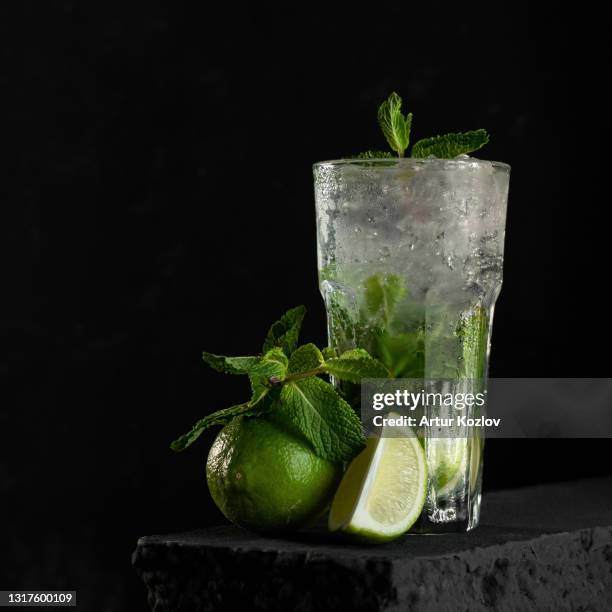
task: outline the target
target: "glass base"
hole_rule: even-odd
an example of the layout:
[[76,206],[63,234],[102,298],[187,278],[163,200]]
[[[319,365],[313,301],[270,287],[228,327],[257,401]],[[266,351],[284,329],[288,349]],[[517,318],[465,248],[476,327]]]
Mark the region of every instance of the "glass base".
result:
[[408,533],[423,534],[436,534],[466,532],[477,527],[480,519],[481,493],[479,491],[464,498],[460,496],[452,496],[442,499],[437,499],[430,494],[420,517]]

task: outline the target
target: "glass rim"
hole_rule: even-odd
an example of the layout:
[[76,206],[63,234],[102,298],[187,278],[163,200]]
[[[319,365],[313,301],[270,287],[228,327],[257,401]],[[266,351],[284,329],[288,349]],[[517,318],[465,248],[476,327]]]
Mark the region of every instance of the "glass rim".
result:
[[395,157],[393,158],[373,158],[369,159],[349,158],[341,158],[316,162],[313,164],[313,168],[330,168],[347,165],[362,166],[372,170],[373,165],[377,168],[389,168],[389,162],[393,162],[393,167],[401,166],[418,167],[441,165],[447,167],[478,167],[491,166],[494,168],[507,171],[511,171],[511,166],[505,162],[468,157],[470,158],[436,158],[432,157],[424,158],[403,158]]

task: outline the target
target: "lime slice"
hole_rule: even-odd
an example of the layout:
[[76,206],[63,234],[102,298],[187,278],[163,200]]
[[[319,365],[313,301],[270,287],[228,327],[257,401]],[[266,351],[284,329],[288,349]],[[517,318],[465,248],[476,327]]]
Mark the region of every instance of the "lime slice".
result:
[[470,476],[470,493],[475,493],[477,486],[477,482],[480,469],[481,459],[483,448],[484,440],[478,436],[472,437],[470,460],[470,468],[469,472]]
[[458,438],[454,439],[440,438],[433,438],[428,440],[427,453],[430,470],[433,474],[432,483],[437,497],[443,498],[460,493],[465,484],[464,479],[469,476],[470,493],[475,492],[481,458],[481,449],[482,441],[479,435],[472,435],[472,438]]
[[383,431],[383,437],[368,439],[366,447],[349,465],[334,498],[329,518],[329,530],[353,534],[371,542],[381,542],[393,539],[406,532],[418,518],[425,503],[427,483],[427,466],[424,450],[411,429],[394,427],[394,437],[384,437],[390,433]]
[[468,454],[467,438],[431,438],[426,441],[428,461],[432,475],[432,484],[437,496],[445,497],[457,490],[461,485],[466,473]]

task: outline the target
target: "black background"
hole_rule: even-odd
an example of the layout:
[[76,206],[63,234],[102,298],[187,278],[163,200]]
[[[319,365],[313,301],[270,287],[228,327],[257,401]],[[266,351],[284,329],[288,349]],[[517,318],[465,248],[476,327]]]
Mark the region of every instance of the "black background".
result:
[[[46,3],[25,2],[3,7],[2,99],[8,104],[6,142],[3,262],[2,372],[9,394],[1,409],[2,588],[77,589],[84,610],[137,610],[145,608],[145,592],[129,566],[138,535],[190,529],[223,521],[204,488],[203,468],[213,431],[185,454],[173,455],[167,444],[205,413],[242,400],[246,391],[235,380],[208,370],[200,361],[201,350],[231,354],[255,353],[269,324],[286,309],[303,302],[309,310],[303,337],[324,344],[324,311],[317,287],[311,163],[385,145],[375,122],[376,106],[395,89],[415,114],[413,136],[486,127],[493,140],[480,155],[512,164],[504,286],[495,315],[492,376],[555,377],[608,376],[610,359],[598,359],[596,349],[608,340],[605,260],[596,251],[601,209],[607,206],[594,177],[572,160],[589,151],[581,125],[598,122],[600,95],[570,79],[564,52],[576,41],[554,11],[532,14],[525,3],[420,7],[382,3],[368,7],[297,5],[245,9],[233,4],[216,12],[178,2],[82,3],[66,0]],[[492,441],[487,448],[485,490],[609,472],[610,441]],[[587,104],[581,124],[572,116],[570,97]]]

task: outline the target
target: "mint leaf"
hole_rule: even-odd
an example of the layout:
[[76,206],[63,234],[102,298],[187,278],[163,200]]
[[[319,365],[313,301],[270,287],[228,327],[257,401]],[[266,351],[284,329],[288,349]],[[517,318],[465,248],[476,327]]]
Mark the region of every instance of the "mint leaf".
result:
[[392,318],[396,305],[406,294],[406,290],[399,276],[390,274],[385,277],[378,274],[369,277],[364,283],[365,289],[365,297],[366,305],[369,315],[379,317],[384,325],[388,325]]
[[401,378],[424,378],[425,358],[425,336],[421,329],[414,332],[392,335],[384,332],[376,337],[376,353],[379,359],[388,369],[392,377]]
[[356,329],[345,302],[347,297],[339,295],[341,292],[332,292],[327,294],[326,298],[328,314],[330,337],[334,338],[338,346],[354,345],[356,340]]
[[407,113],[405,120],[406,147],[404,148],[407,148],[410,140],[410,136],[412,123],[413,119],[413,113]]
[[172,450],[181,451],[189,446],[208,428],[215,425],[223,425],[227,423],[233,418],[239,416],[256,416],[268,412],[280,394],[270,380],[271,376],[283,379],[287,371],[288,359],[281,348],[273,348],[261,358],[257,358],[257,363],[249,369],[248,373],[252,389],[252,396],[250,401],[215,412],[198,421],[190,431],[177,439],[171,445]]
[[293,352],[289,361],[288,372],[291,374],[308,372],[317,369],[323,364],[324,360],[322,353],[314,344],[310,343],[298,348]]
[[402,100],[398,93],[392,92],[388,98],[379,107],[377,116],[380,127],[391,149],[397,152],[399,157],[403,157],[404,151],[408,148],[412,119],[412,114],[410,113],[404,118],[401,112]]
[[245,403],[237,405],[217,411],[201,419],[194,425],[190,431],[176,439],[171,444],[171,449],[177,452],[183,451],[196,441],[203,432],[211,426],[227,424],[230,420],[238,416],[254,416],[263,414],[271,409],[272,403],[259,402],[253,405],[250,401]]
[[412,158],[425,158],[431,155],[440,158],[453,158],[459,155],[469,153],[478,150],[489,141],[488,133],[483,128],[478,130],[459,133],[450,133],[420,140],[414,144],[411,154]]
[[463,360],[463,373],[466,379],[482,379],[486,373],[486,361],[489,325],[488,313],[485,308],[480,307],[476,307],[472,313],[466,318],[461,320],[457,330],[457,334],[461,340],[462,344]]
[[203,352],[202,357],[204,361],[214,369],[220,372],[238,375],[248,374],[251,368],[255,366],[260,361],[259,357],[250,356],[238,357],[227,357],[219,355],[215,355],[207,352]]
[[263,345],[263,352],[266,353],[271,349],[275,347],[281,347],[286,355],[290,356],[297,346],[300,331],[305,312],[305,306],[298,306],[288,311],[282,316],[280,320],[274,323],[269,330]]
[[360,383],[363,378],[389,378],[389,372],[385,366],[379,361],[370,356],[367,352],[360,349],[356,349],[342,354],[340,357],[327,360],[324,365],[325,372],[339,379],[355,383]]
[[333,386],[319,378],[313,377],[284,384],[281,390],[279,412],[292,430],[299,434],[310,443],[315,453],[321,458],[335,462],[349,461],[363,448],[365,441],[359,419],[348,403],[339,396]]
[[350,156],[350,158],[357,159],[362,159],[366,160],[373,159],[377,159],[394,158],[393,154],[387,151],[374,150],[370,150],[365,152],[360,153],[354,156]]

